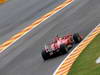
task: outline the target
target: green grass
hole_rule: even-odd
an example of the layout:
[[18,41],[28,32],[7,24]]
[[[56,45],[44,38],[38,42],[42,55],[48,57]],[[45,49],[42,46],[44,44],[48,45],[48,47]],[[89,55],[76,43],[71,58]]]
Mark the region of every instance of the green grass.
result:
[[71,69],[68,75],[100,75],[100,64],[96,64],[96,60],[99,56],[100,58],[100,33],[88,46],[80,55],[77,59],[75,63],[73,64]]

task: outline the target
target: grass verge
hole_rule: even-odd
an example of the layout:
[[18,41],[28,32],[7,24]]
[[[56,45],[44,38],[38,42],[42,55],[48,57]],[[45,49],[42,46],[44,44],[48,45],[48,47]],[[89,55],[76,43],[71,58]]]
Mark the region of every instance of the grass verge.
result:
[[85,49],[80,55],[72,66],[72,67],[68,75],[100,75],[100,64],[96,64],[96,60],[99,56],[100,58],[100,33],[87,47],[86,49],[85,47]]

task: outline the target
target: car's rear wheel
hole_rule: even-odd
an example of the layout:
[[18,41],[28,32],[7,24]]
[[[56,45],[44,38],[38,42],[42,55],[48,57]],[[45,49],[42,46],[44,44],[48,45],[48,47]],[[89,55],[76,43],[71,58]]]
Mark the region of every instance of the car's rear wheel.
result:
[[67,45],[69,51],[73,46],[73,44],[68,44],[70,45]]
[[68,48],[65,44],[61,44],[63,45],[60,45],[60,51],[62,54],[66,54],[68,52]]
[[41,54],[43,59],[45,60],[49,59],[49,55],[46,51],[42,51],[42,53]]
[[77,43],[81,42],[82,40],[82,39],[79,33],[74,33],[73,38],[74,42]]

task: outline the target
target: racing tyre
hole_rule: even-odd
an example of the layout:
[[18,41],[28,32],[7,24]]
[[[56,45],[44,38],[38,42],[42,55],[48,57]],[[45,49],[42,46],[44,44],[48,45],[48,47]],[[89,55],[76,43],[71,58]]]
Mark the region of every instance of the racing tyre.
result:
[[73,44],[69,44],[71,45],[67,45],[69,51],[73,46]]
[[60,51],[62,54],[66,54],[68,52],[68,48],[65,44],[61,44],[63,45],[60,45]]
[[45,61],[46,60],[49,58],[49,54],[47,53],[45,52],[47,51],[42,51],[41,55],[42,53],[42,57]]
[[78,34],[80,33],[76,33],[73,35],[73,39],[75,43],[78,43],[82,41],[82,39],[80,35]]

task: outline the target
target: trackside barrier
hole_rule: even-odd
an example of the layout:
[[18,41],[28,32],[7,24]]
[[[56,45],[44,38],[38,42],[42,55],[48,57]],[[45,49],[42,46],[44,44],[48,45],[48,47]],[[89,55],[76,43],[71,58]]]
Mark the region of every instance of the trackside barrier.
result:
[[0,0],[0,4],[7,2],[7,0]]
[[68,73],[70,70],[73,64],[77,58],[81,53],[88,45],[99,33],[100,35],[100,24],[96,26],[88,35],[80,44],[76,47],[75,48],[64,60],[59,66],[56,70],[53,75],[68,75]]

